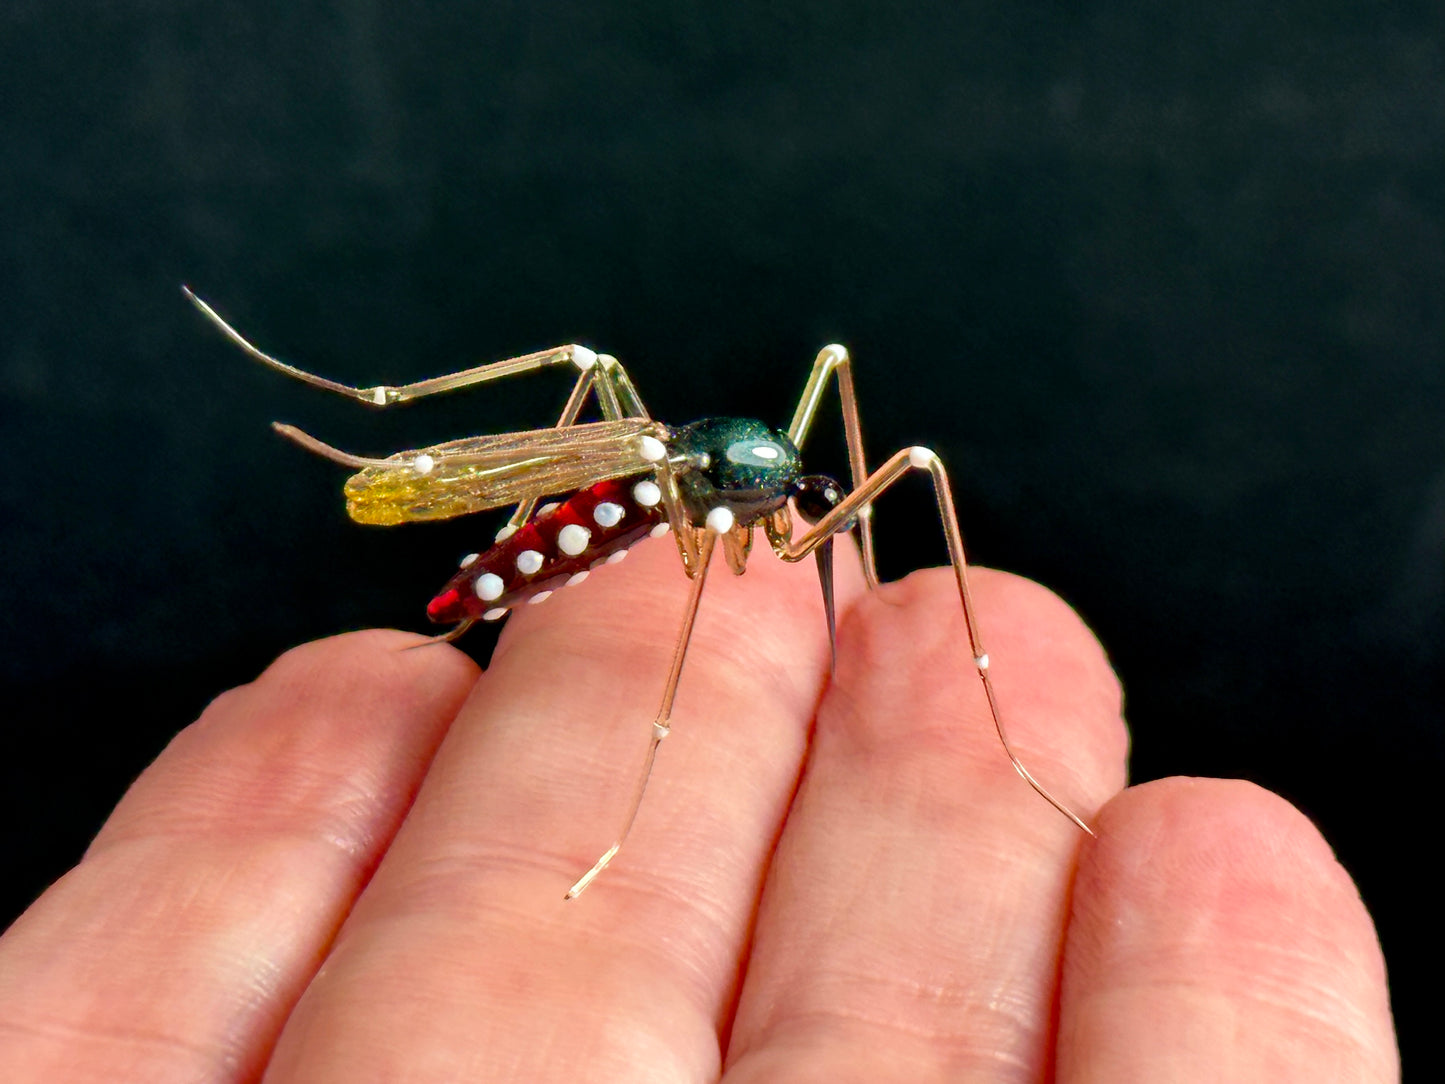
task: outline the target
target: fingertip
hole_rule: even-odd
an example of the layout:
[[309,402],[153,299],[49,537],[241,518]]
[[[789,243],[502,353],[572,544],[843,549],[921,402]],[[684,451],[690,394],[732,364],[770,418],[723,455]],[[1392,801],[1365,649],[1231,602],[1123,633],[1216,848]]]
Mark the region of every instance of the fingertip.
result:
[[[1083,808],[1101,804],[1124,784],[1130,738],[1121,714],[1122,688],[1100,643],[1079,615],[1055,593],[1030,579],[974,566],[967,575],[978,625],[973,631],[989,658],[989,672],[1011,742],[1041,781],[1092,799]],[[948,700],[950,709],[928,714],[953,720],[945,736],[993,759],[1000,755],[988,703],[979,689],[968,627],[951,568],[923,569],[863,597],[848,612],[840,636],[849,659],[839,665],[845,683],[849,667],[897,686],[890,698],[902,704],[924,697]]]
[[294,689],[304,688],[308,697],[320,699],[338,696],[348,697],[358,690],[365,696],[406,695],[425,688],[428,683],[450,686],[474,681],[480,670],[469,657],[449,643],[435,642],[418,634],[392,629],[369,629],[327,637],[298,645],[281,654],[251,685],[276,685]]
[[[1130,1079],[1131,1066],[1212,1065],[1229,1079],[1267,1079],[1272,1067],[1293,1066],[1302,1079],[1390,1079],[1394,1051],[1382,955],[1368,914],[1352,881],[1314,825],[1285,799],[1246,781],[1170,778],[1131,788],[1110,801],[1098,818],[1099,839],[1084,848],[1075,885],[1064,972],[1060,1067],[1093,1066],[1098,1079]],[[1251,1022],[1248,1041],[1226,1042],[1244,1019]]]
[[180,733],[179,738],[187,741],[195,732],[207,730],[220,718],[228,718],[262,694],[292,704],[357,698],[390,699],[397,695],[406,696],[419,685],[443,691],[473,683],[481,670],[470,658],[450,644],[436,642],[418,634],[392,629],[367,629],[334,635],[296,645],[281,653],[250,681],[227,689],[213,697],[197,721]]
[[1120,793],[1101,810],[1097,826],[1100,841],[1085,854],[1079,875],[1082,903],[1104,897],[1147,900],[1164,908],[1187,905],[1209,894],[1223,907],[1240,894],[1278,893],[1293,898],[1299,886],[1308,883],[1313,901],[1331,906],[1358,906],[1358,892],[1319,830],[1302,812],[1280,796],[1246,780],[1171,777],[1136,786]]
[[479,669],[463,654],[445,643],[419,651],[404,650],[425,638],[394,630],[364,630],[305,643],[283,653],[253,681],[219,695],[193,724],[181,731],[127,793],[87,853],[133,836],[169,830],[168,825],[257,827],[270,821],[303,816],[322,793],[364,789],[378,808],[392,807],[414,788],[421,772],[474,684]]

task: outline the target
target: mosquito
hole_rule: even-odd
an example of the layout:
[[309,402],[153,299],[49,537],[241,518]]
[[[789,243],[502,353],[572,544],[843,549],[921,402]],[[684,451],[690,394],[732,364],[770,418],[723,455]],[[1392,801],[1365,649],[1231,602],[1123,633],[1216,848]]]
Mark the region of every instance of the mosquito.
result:
[[[446,519],[514,504],[514,510],[486,552],[469,554],[426,608],[430,621],[453,627],[429,642],[451,642],[478,621],[498,621],[517,605],[541,603],[560,587],[580,584],[598,565],[617,562],[643,537],[673,534],[690,589],[644,763],[617,841],[567,890],[566,899],[577,898],[617,856],[637,818],[661,742],[671,733],[672,709],[708,570],[717,547],[734,575],[744,573],[757,526],[777,556],[788,563],[816,558],[830,640],[836,660],[832,541],[841,532],[855,533],[867,588],[877,588],[871,501],[912,470],[929,474],[965,621],[974,668],[980,676],[997,736],[1013,767],[1028,785],[1083,832],[1095,835],[1084,820],[1037,781],[1015,753],[1006,734],[968,585],[966,558],[948,478],[940,458],[925,446],[901,449],[870,474],[866,466],[850,356],[840,344],[821,349],[786,431],[746,418],[707,418],[674,428],[652,419],[618,359],[572,343],[399,386],[352,387],[308,372],[260,351],[185,285],[182,292],[219,330],[255,360],[302,382],[380,409],[547,368],[575,371],[575,383],[554,427],[470,437],[374,459],[345,453],[290,425],[272,423],[277,432],[312,452],[356,471],[343,486],[349,515],[359,523],[385,525]],[[851,491],[827,476],[804,474],[800,454],[830,379],[837,385],[852,481]],[[601,421],[578,421],[586,404],[595,400]],[[793,511],[807,524],[795,538]]]

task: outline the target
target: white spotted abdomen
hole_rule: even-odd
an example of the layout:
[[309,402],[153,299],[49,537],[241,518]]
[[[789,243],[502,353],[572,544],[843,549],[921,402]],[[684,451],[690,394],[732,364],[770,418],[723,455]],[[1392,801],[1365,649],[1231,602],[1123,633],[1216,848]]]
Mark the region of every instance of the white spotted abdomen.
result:
[[467,556],[456,574],[427,606],[428,617],[435,623],[453,623],[468,619],[496,620],[522,601],[540,601],[554,590],[582,580],[591,568],[622,552],[636,540],[667,524],[658,487],[650,478],[632,477],[605,481],[575,494],[562,503],[543,506],[529,521],[510,534],[503,533],[487,552]]

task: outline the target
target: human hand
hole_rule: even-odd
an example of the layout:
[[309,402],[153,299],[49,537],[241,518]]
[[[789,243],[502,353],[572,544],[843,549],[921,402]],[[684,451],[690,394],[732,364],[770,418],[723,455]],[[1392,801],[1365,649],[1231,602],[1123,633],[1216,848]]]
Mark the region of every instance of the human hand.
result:
[[1094,816],[1100,839],[1090,841],[1027,789],[999,749],[968,651],[951,574],[937,569],[866,595],[840,558],[840,644],[832,682],[816,580],[761,553],[741,580],[712,572],[666,742],[629,844],[585,896],[564,903],[564,890],[614,839],[635,784],[687,586],[667,542],[655,542],[586,584],[514,615],[485,676],[449,646],[400,651],[417,638],[389,631],[342,636],[292,650],[253,683],[221,696],[134,785],[83,859],[0,940],[0,1080],[25,1081],[492,1081],[1104,1081],[1390,1081],[1398,1076],[1382,962],[1368,914],[1318,832],[1284,801],[1247,783],[1172,778],[1123,791],[1127,745],[1116,682],[1097,643],[1059,599],[1022,579],[976,570],[972,580],[1003,712],[1022,760],[1057,794]]

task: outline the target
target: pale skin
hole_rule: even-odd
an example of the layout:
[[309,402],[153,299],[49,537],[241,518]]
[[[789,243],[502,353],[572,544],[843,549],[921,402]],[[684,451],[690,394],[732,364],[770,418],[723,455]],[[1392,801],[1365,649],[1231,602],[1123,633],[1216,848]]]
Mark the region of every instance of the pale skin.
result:
[[1028,790],[1003,757],[967,650],[952,573],[932,569],[870,594],[841,553],[838,673],[829,680],[826,635],[812,570],[756,553],[744,578],[712,572],[674,713],[640,817],[622,854],[579,900],[563,902],[565,888],[611,843],[630,796],[688,585],[671,542],[659,539],[546,603],[514,614],[486,674],[447,644],[402,651],[418,636],[365,632],[302,646],[212,705],[134,785],[76,869],[51,888],[0,941],[0,1080],[174,1082],[755,1081],[1376,1082],[1399,1077],[1382,961],[1369,915],[1319,833],[1283,800],[1244,782],[1168,779],[1124,790],[1127,743],[1118,685],[1097,642],[1062,601],[1028,581],[976,569],[972,582],[1013,744],[1037,776],[1092,819],[1092,841]]

